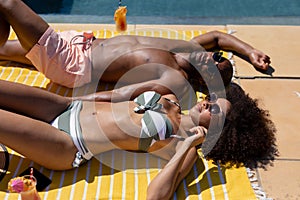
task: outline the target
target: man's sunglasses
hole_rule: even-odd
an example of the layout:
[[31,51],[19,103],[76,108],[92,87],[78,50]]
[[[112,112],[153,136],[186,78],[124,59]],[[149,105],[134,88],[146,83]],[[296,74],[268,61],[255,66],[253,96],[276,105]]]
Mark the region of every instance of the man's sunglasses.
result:
[[212,55],[213,60],[216,62],[217,62],[216,67],[212,65],[213,66],[209,66],[207,69],[207,73],[208,72],[211,78],[211,80],[214,76],[216,72],[218,65],[222,60],[223,59],[225,58],[223,56],[222,58],[223,52],[214,52]]
[[214,52],[212,56],[213,60],[219,63],[222,61],[223,57],[223,52]]
[[216,100],[217,102],[218,96],[214,93],[210,93],[212,94],[209,94],[205,97],[206,98],[204,99],[208,101],[210,105],[209,109],[210,113],[215,115],[221,113],[221,109],[217,103],[216,105]]

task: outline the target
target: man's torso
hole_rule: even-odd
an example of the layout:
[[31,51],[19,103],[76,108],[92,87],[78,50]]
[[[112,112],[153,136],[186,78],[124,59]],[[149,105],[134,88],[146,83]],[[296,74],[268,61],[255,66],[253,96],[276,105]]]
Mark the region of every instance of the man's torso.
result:
[[176,60],[173,53],[170,49],[170,45],[164,44],[164,40],[170,43],[171,40],[167,40],[160,38],[142,37],[124,36],[120,36],[104,40],[97,40],[93,42],[92,53],[93,73],[92,78],[107,82],[116,83],[118,80],[128,84],[131,83],[136,83],[159,78],[162,74],[170,68],[181,71],[181,69]]

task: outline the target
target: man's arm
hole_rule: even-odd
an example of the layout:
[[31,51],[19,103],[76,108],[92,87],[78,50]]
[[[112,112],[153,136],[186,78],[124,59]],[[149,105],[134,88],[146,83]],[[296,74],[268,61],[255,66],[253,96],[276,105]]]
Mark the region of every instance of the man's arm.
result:
[[149,91],[155,91],[163,95],[172,93],[171,89],[168,88],[162,85],[161,85],[159,80],[152,80],[154,81],[149,81],[141,83],[135,84],[133,84],[119,88],[111,90],[106,91],[102,91],[87,95],[79,97],[74,97],[77,99],[88,101],[95,101],[116,102],[132,100],[144,92]]
[[250,63],[256,68],[258,69],[267,70],[269,66],[270,62],[270,57],[264,53],[248,44],[229,34],[227,34],[217,31],[212,31],[205,34],[194,37],[191,41],[196,43],[200,45],[204,48],[209,51],[212,50],[220,50],[231,51],[236,55]]
[[126,86],[107,91],[103,91],[83,96],[73,98],[77,99],[89,101],[97,101],[116,102],[132,100],[144,92],[149,91],[155,91],[162,95],[170,94],[174,94],[180,98],[187,91],[188,87],[187,81],[180,73],[175,70],[170,70],[163,73],[159,79],[151,80]]

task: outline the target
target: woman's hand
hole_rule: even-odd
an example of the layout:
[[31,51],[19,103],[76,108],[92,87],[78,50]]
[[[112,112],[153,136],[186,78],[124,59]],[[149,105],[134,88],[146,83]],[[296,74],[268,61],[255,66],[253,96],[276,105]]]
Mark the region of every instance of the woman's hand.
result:
[[263,70],[267,70],[271,62],[270,59],[270,57],[264,53],[256,49],[254,49],[250,52],[249,57],[249,59],[253,66],[258,69]]
[[194,127],[189,130],[191,134],[186,140],[192,141],[191,142],[191,147],[194,146],[201,144],[204,140],[205,137],[207,133],[207,129],[201,126],[197,126],[195,127]]

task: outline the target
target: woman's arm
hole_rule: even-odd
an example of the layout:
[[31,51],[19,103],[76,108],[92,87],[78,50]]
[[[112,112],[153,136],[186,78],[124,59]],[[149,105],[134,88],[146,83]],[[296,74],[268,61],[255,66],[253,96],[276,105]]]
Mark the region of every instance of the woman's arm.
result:
[[182,142],[178,142],[178,146],[176,149],[176,153],[168,163],[158,174],[151,182],[148,187],[147,194],[147,199],[170,199],[174,193],[177,188],[179,184],[187,174],[188,174],[196,160],[198,156],[197,155],[196,149],[194,146],[203,142],[205,133],[206,130],[202,129],[198,129],[198,134],[196,134],[187,138]]
[[182,154],[182,159],[178,159],[174,162],[172,160],[171,164],[167,164],[151,182],[147,190],[147,199],[170,199],[173,195],[176,189],[182,180],[190,171],[197,158],[196,148],[192,147],[189,151]]
[[267,70],[269,66],[270,62],[270,57],[264,53],[241,40],[229,34],[227,34],[217,31],[212,31],[205,34],[194,37],[191,41],[196,43],[202,46],[207,50],[220,50],[231,51],[236,55],[250,63],[256,68],[264,70]]

